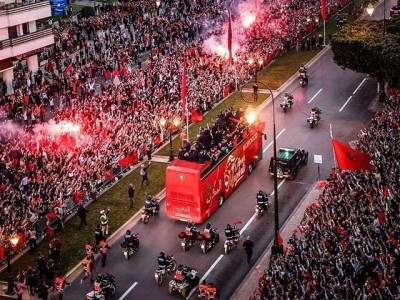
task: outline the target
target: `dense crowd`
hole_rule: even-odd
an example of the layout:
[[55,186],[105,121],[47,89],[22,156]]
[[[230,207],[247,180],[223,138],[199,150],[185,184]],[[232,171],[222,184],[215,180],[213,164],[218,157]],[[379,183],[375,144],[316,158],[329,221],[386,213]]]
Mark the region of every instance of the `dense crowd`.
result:
[[400,299],[400,189],[399,150],[398,141],[400,137],[400,92],[392,91],[390,98],[382,111],[378,113],[369,126],[360,133],[356,148],[372,156],[373,171],[346,171],[334,170],[317,202],[308,207],[301,223],[294,232],[286,247],[284,255],[272,258],[269,267],[260,278],[258,296],[252,299]]
[[[226,11],[235,4],[229,1],[172,1],[165,1],[157,8],[152,1],[140,1],[100,7],[101,15],[87,18],[61,20],[59,26],[55,28],[56,46],[48,51],[49,60],[44,69],[33,75],[21,64],[16,68],[13,82],[14,96],[0,96],[0,104],[8,117],[19,121],[22,126],[18,127],[14,121],[6,121],[0,134],[0,234],[1,240],[14,232],[25,232],[35,225],[38,219],[51,213],[61,220],[65,214],[66,203],[72,198],[78,202],[87,194],[103,183],[113,179],[113,170],[119,167],[120,160],[133,154],[140,158],[157,146],[155,141],[167,131],[160,126],[159,118],[182,115],[180,93],[182,62],[186,60],[188,72],[188,106],[202,112],[209,110],[240,83],[250,78],[253,73],[281,53],[287,44],[294,46],[310,31],[307,17],[319,17],[319,3],[314,1],[292,1],[290,5],[284,5],[284,1],[270,1],[260,9],[255,23],[248,28],[238,29],[242,39],[237,41],[240,50],[236,51],[233,67],[224,56],[215,55],[203,45],[208,38],[225,32],[227,17]],[[146,61],[146,68],[141,66],[141,55],[151,49],[151,59]],[[328,7],[336,9],[340,6],[340,1],[328,1]],[[248,63],[250,58],[263,61],[256,68]],[[47,105],[54,114],[53,119],[47,123]],[[116,78],[121,84],[112,85]]]

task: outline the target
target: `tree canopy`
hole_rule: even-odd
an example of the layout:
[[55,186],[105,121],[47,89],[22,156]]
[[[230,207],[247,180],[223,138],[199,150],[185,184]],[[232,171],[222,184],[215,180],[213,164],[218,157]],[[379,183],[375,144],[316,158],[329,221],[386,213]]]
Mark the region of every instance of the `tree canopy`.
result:
[[395,20],[386,20],[386,32],[384,36],[383,21],[359,21],[347,26],[342,30],[333,35],[331,44],[335,63],[343,68],[347,68],[360,73],[365,73],[377,78],[379,82],[386,81],[393,86],[400,86],[400,19]]

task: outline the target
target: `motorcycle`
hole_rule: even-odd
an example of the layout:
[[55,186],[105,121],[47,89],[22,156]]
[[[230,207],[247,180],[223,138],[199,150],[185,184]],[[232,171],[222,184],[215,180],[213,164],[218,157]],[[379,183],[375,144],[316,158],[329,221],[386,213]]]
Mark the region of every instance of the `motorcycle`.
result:
[[293,103],[292,99],[291,101],[286,99],[285,99],[280,103],[280,107],[284,109],[282,110],[286,113],[287,110],[292,107]]
[[239,221],[236,222],[234,222],[234,227],[233,225],[232,231],[234,232],[234,236],[230,239],[227,239],[224,244],[224,251],[226,255],[229,254],[232,249],[237,245],[240,238],[240,232],[238,227],[237,226],[237,225],[242,223]]
[[186,234],[186,232],[180,232],[178,236],[179,236],[181,245],[184,251],[187,251],[195,242],[199,233],[197,229],[192,233],[194,234],[190,235]]
[[[86,295],[88,298],[88,294],[89,294],[93,295],[87,300],[103,300],[103,299],[107,300],[110,296],[115,294],[116,292],[116,288],[115,277],[112,275],[107,273],[102,275],[102,279],[101,283],[102,289],[101,287],[101,292],[94,292],[93,294],[89,293]],[[94,298],[96,297],[101,297],[99,298]]]
[[178,292],[180,293],[182,297],[186,299],[189,294],[190,290],[192,289],[199,284],[200,279],[198,275],[198,271],[196,269],[188,267],[184,267],[185,276],[185,280],[181,281],[175,280],[177,279],[172,279],[169,283],[168,290],[168,292],[171,296],[174,292]]
[[316,108],[313,108],[312,111],[307,119],[307,123],[309,123],[311,128],[314,128],[318,123],[321,117],[320,116],[321,112],[322,113],[320,109]]
[[300,83],[301,87],[305,87],[308,83],[308,75],[305,73],[301,73],[300,76]]
[[203,234],[199,234],[197,239],[200,241],[200,246],[202,250],[203,253],[205,254],[211,249],[215,246],[215,244],[219,242],[219,235],[218,233],[214,233],[210,238],[208,238]]
[[267,203],[266,201],[265,205],[261,204],[262,203],[257,203],[255,207],[255,215],[256,219],[259,219],[263,216],[264,212],[268,210],[269,205],[269,201],[267,199]]
[[155,280],[158,285],[161,285],[163,281],[165,274],[170,274],[176,271],[177,263],[174,259],[173,255],[166,257],[169,264],[168,265],[166,268],[158,268],[155,272]]
[[134,236],[133,234],[134,239],[133,243],[130,247],[125,241],[120,244],[123,249],[123,253],[126,260],[129,260],[129,258],[134,252],[138,251],[139,247],[139,237],[138,239],[139,234],[137,232]]
[[105,295],[101,292],[92,291],[86,294],[86,300],[105,300]]
[[142,209],[141,218],[144,224],[147,224],[150,218],[150,217],[157,216],[158,216],[159,212],[159,207],[157,204],[157,206],[149,208],[146,208]]

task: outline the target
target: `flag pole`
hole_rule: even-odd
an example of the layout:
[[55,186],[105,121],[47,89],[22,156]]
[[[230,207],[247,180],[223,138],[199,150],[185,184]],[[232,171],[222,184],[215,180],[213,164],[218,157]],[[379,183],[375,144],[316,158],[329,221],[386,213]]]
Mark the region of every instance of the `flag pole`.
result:
[[337,164],[335,152],[333,145],[333,136],[332,129],[332,125],[330,122],[330,135],[332,147],[334,161],[334,165],[336,169],[337,168]]
[[324,20],[323,28],[324,30],[324,46],[326,46],[326,20]]
[[[190,142],[189,137],[189,115],[188,104],[186,101],[186,123],[187,139],[186,137],[187,142]],[[189,99],[187,98],[186,98],[187,100]]]

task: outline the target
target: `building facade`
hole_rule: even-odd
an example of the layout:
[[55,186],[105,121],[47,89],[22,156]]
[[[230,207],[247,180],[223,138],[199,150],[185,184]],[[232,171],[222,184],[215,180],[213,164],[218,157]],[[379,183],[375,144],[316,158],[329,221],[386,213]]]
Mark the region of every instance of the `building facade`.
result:
[[12,84],[14,69],[19,66],[27,66],[28,70],[35,72],[39,69],[39,56],[44,49],[54,44],[54,36],[52,26],[41,24],[37,21],[51,16],[51,6],[49,0],[0,0],[0,82],[6,85],[3,90],[7,89],[7,94],[13,94]]

